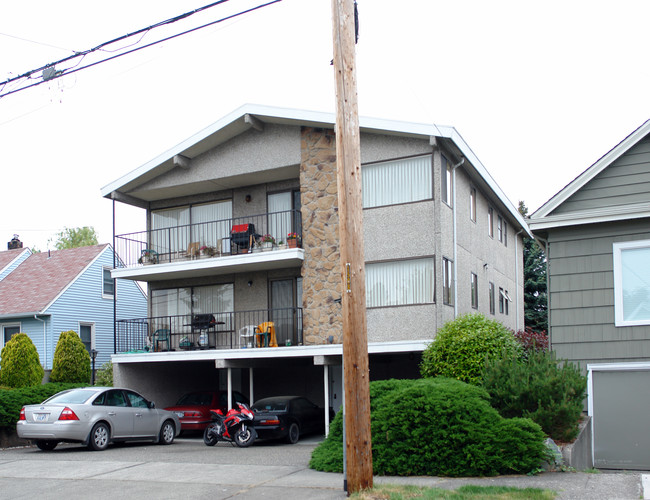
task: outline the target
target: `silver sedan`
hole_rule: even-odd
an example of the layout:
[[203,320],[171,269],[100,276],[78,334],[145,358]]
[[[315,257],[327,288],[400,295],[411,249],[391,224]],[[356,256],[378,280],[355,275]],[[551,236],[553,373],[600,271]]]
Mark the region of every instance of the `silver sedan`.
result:
[[59,442],[74,442],[83,443],[93,450],[104,450],[112,442],[132,440],[150,440],[162,444],[171,444],[181,428],[178,417],[174,413],[160,409],[156,409],[154,404],[133,390],[107,387],[88,387],[68,390],[58,393],[40,404],[24,406],[21,410],[16,432],[20,438],[33,440],[41,450],[53,450]]

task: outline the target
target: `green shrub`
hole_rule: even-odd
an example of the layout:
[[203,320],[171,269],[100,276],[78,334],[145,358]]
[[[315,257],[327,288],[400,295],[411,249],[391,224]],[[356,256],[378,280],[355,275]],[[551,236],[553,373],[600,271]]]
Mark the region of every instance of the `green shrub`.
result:
[[490,403],[505,417],[527,417],[539,424],[543,431],[553,439],[565,442],[570,441],[576,437],[579,431],[579,423],[582,413],[587,381],[586,377],[581,374],[579,367],[567,362],[562,363],[555,359],[554,353],[529,351],[528,359],[513,359],[491,360],[486,366],[483,378],[483,386],[490,395]]
[[61,333],[55,349],[53,361],[53,366],[50,378],[52,382],[85,383],[90,384],[91,373],[90,360],[90,356],[83,343],[76,332],[72,331],[67,331]]
[[82,384],[47,383],[42,385],[33,386],[14,389],[0,389],[0,428],[7,428],[14,429],[19,416],[20,411],[23,406],[29,404],[37,404],[42,402],[58,392],[71,388],[81,386]]
[[109,387],[113,387],[113,365],[110,361],[103,364],[100,369],[96,371],[95,384],[96,386]]
[[40,359],[37,350],[29,336],[24,333],[15,333],[2,349],[0,353],[0,385],[15,388],[41,384],[44,374],[44,370],[40,363]]
[[[373,473],[380,475],[431,475],[454,476],[526,473],[538,467],[545,456],[544,435],[538,425],[528,419],[504,419],[489,405],[487,393],[481,388],[451,379],[439,377],[419,380],[395,380],[370,383]],[[334,420],[328,438],[313,451],[310,467],[321,471],[342,472],[342,412]]]
[[444,376],[475,384],[480,382],[486,359],[506,357],[521,356],[522,348],[514,337],[513,332],[497,321],[488,319],[480,314],[467,314],[447,323],[438,331],[435,340],[424,350],[420,369],[423,377]]

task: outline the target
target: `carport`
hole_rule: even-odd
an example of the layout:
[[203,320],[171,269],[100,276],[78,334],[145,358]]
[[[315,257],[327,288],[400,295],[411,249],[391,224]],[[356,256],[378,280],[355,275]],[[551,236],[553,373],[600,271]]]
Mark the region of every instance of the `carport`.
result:
[[[253,349],[151,352],[116,354],[112,356],[115,385],[134,389],[156,403],[159,408],[173,405],[182,394],[192,391],[214,389],[227,390],[231,402],[233,390],[238,390],[249,397],[251,402],[266,396],[295,394],[305,396],[325,408],[326,431],[329,427],[328,405],[338,412],[343,401],[342,360],[342,344],[301,346]],[[428,342],[424,341],[372,342],[368,347],[371,380],[394,378],[418,378],[421,354]]]

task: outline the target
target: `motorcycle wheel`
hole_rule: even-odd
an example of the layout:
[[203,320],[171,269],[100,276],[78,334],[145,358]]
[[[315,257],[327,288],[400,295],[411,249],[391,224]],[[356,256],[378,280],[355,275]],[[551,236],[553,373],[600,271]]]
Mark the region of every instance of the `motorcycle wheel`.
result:
[[255,432],[251,425],[243,424],[236,432],[234,436],[234,441],[237,446],[242,448],[250,446],[254,442],[255,438]]
[[204,430],[203,439],[204,443],[208,446],[214,446],[218,440],[216,436],[216,432],[215,425],[211,424]]

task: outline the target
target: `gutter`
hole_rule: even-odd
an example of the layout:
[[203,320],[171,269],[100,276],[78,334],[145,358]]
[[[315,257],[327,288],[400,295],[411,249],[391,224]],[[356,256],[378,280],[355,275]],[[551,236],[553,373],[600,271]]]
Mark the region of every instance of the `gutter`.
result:
[[[452,200],[453,210],[453,242],[454,248],[453,252],[454,264],[454,318],[458,317],[458,282],[457,275],[458,271],[457,248],[457,217],[456,194],[456,170],[459,166],[463,165],[465,161],[465,157],[462,157],[460,161],[452,167],[453,202]],[[442,175],[446,175],[445,171]]]

